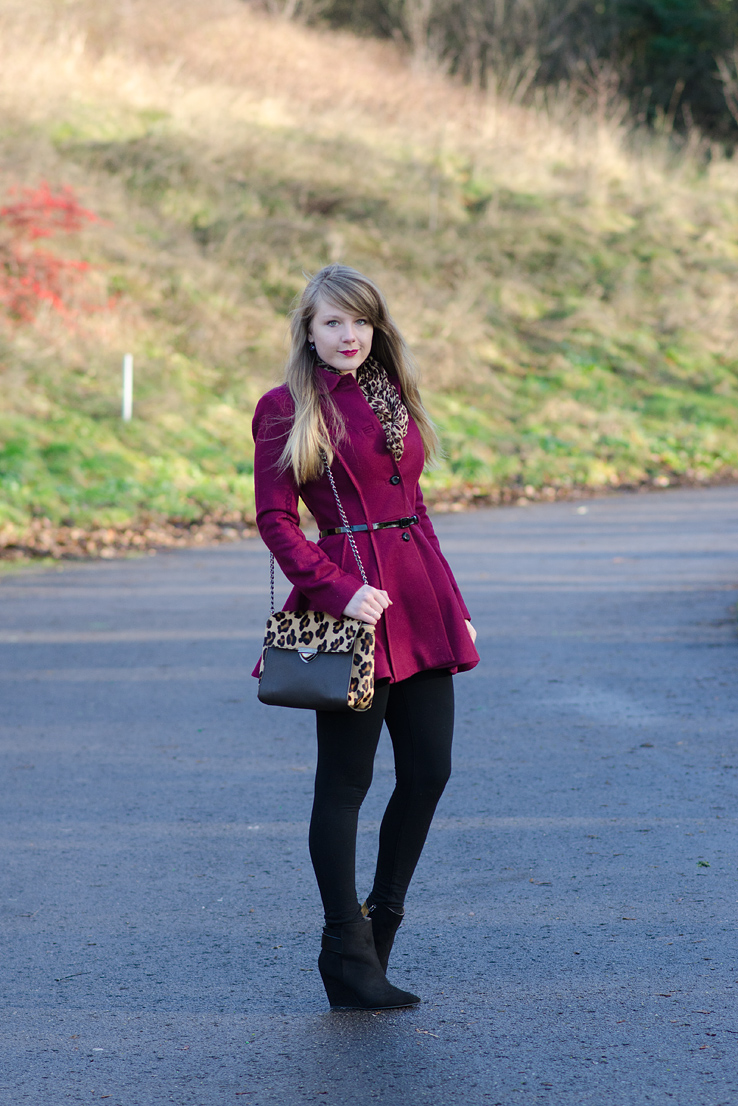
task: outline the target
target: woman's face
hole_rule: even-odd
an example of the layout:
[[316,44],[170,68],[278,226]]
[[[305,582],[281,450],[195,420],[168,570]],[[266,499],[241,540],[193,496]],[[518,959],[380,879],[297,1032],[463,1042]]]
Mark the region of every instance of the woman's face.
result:
[[308,335],[308,340],[314,343],[318,355],[325,364],[341,372],[355,373],[370,354],[373,334],[373,327],[367,318],[346,311],[325,300],[320,298]]

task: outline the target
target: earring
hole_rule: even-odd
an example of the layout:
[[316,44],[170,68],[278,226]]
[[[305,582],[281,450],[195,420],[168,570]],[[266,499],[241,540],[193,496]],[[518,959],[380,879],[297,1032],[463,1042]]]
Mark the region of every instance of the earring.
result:
[[307,344],[309,345],[309,349],[311,352],[315,352],[316,347],[314,342],[311,341]]

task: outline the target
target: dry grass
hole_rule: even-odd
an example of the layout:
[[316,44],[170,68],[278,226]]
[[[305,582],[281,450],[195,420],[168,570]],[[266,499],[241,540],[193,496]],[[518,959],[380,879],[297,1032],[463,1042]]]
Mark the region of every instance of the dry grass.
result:
[[[339,258],[369,271],[384,287],[421,364],[449,454],[435,485],[534,488],[716,478],[735,470],[738,249],[738,166],[695,136],[680,150],[668,136],[630,134],[607,74],[584,111],[565,88],[530,109],[495,91],[485,96],[409,65],[394,47],[268,19],[239,0],[35,0],[0,0],[0,192],[14,184],[69,183],[109,221],[73,243],[123,294],[120,310],[72,333],[50,318],[31,331],[5,330],[0,397],[6,409],[5,437],[26,438],[34,458],[73,426],[85,431],[117,472],[121,491],[86,497],[84,472],[46,480],[47,463],[28,463],[24,482],[42,481],[45,491],[8,494],[4,515],[20,527],[29,511],[123,523],[141,510],[195,515],[248,502],[248,416],[259,390],[280,374],[286,311],[307,270]],[[123,431],[115,422],[117,365],[126,347],[137,354],[137,423]]]

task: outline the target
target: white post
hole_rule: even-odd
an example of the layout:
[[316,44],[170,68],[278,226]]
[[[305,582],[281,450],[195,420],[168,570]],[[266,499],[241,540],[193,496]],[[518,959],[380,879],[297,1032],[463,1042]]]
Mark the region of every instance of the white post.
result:
[[132,417],[133,397],[133,356],[129,353],[125,353],[123,360],[122,404],[122,419],[125,421],[130,421]]

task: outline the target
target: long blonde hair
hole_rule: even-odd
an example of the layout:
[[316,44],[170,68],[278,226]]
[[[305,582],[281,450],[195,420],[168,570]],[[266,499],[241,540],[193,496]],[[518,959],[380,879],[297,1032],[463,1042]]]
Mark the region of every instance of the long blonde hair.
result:
[[426,460],[431,460],[438,450],[438,439],[433,425],[420,400],[415,365],[405,342],[390,315],[383,294],[370,279],[348,266],[333,263],[311,277],[291,318],[291,350],[285,371],[285,380],[294,401],[294,421],[280,460],[282,467],[292,469],[298,485],[316,478],[323,472],[322,451],[332,463],[334,444],[338,445],[346,433],[343,420],[316,367],[316,355],[309,347],[308,335],[320,300],[325,300],[338,308],[367,319],[374,329],[371,354],[389,374],[397,377],[404,403],[420,431]]

